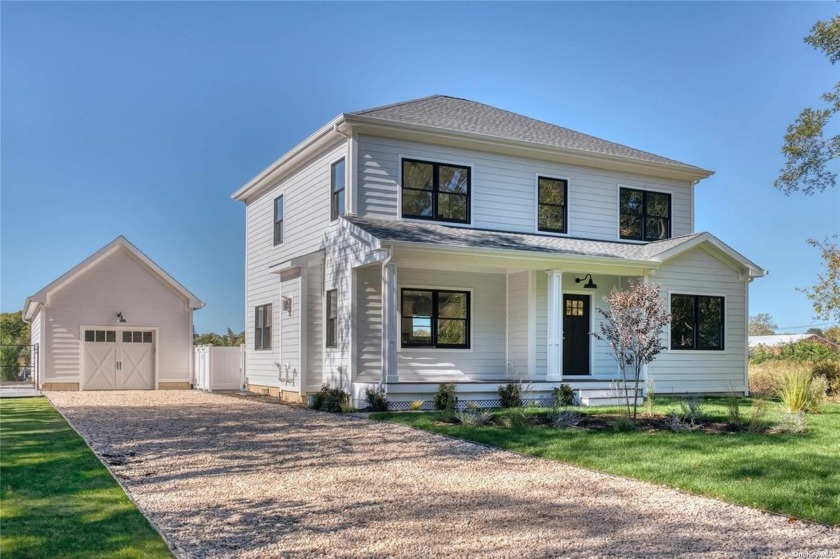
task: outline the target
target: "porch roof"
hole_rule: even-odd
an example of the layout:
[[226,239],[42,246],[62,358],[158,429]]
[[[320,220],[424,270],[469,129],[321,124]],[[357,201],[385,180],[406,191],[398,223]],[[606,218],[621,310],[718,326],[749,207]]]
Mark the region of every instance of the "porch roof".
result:
[[451,248],[517,251],[568,256],[615,259],[623,261],[661,263],[705,242],[747,270],[752,278],[767,275],[764,270],[727,245],[708,233],[696,233],[644,244],[613,241],[601,241],[571,237],[521,233],[443,225],[438,223],[421,223],[410,221],[373,219],[354,216],[344,216],[347,221],[384,243],[411,245],[430,245]]

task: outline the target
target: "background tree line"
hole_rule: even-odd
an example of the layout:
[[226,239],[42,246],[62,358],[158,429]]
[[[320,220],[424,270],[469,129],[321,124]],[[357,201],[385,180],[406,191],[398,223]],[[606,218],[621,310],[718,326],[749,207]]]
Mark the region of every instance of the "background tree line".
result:
[[245,341],[245,330],[235,333],[231,328],[227,328],[225,334],[218,334],[213,332],[200,334],[194,332],[194,345],[205,345],[229,347],[242,345]]
[[17,378],[21,369],[28,366],[30,361],[30,326],[22,320],[22,312],[0,313],[0,380],[13,380]]

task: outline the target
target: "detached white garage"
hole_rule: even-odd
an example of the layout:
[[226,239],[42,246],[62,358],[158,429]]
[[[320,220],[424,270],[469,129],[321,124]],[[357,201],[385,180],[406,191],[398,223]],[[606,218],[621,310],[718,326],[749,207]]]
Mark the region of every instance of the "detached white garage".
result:
[[31,297],[27,298],[23,311],[24,320],[31,324],[32,356],[39,361],[33,368],[37,373],[36,384],[44,390],[120,390],[187,389],[191,388],[193,349],[193,311],[205,305],[126,239],[120,236]]

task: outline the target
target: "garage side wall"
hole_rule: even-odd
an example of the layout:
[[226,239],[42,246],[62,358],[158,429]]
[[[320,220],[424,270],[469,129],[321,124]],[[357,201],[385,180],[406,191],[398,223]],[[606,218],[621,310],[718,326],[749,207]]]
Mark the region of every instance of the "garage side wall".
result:
[[[84,326],[100,326],[104,328],[157,328],[157,382],[165,387],[188,388],[191,380],[190,355],[192,351],[191,310],[185,298],[166,284],[156,275],[126,252],[119,250],[52,295],[45,310],[42,328],[43,382],[57,388],[72,389],[74,383],[78,388],[82,379],[82,358],[80,338],[80,328]],[[116,324],[116,312],[122,312],[126,323]]]

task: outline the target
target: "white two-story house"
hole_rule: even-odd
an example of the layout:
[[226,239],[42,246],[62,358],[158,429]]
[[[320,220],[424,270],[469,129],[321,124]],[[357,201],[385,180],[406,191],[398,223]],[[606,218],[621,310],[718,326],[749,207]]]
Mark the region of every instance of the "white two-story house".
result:
[[674,320],[662,337],[666,349],[645,371],[660,393],[717,393],[746,390],[748,293],[751,280],[767,272],[710,234],[695,232],[694,188],[710,171],[472,101],[444,96],[434,96],[337,116],[234,193],[233,198],[246,204],[246,375],[249,388],[299,402],[326,383],[346,389],[358,404],[367,386],[383,386],[396,410],[417,399],[429,400],[439,382],[454,382],[460,399],[493,404],[500,384],[524,379],[538,397],[565,383],[596,399],[609,391],[619,369],[606,344],[594,339],[605,295],[634,281],[658,283]]

